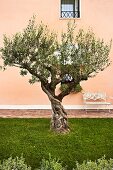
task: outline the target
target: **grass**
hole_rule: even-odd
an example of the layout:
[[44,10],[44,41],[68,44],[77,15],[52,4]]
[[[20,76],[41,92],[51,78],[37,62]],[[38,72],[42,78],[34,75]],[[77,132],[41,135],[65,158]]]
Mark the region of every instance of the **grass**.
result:
[[75,165],[77,159],[80,163],[84,160],[90,159],[94,160],[106,155],[106,159],[113,158],[113,119],[69,119],[69,123],[72,131],[68,134],[64,135],[57,134],[50,132],[49,127],[50,119],[2,119],[1,117],[0,122],[0,161],[11,156],[20,156],[22,152],[24,156],[28,165],[30,165],[34,168],[38,167],[40,161],[43,157],[47,159],[50,152],[53,157],[60,158],[61,161],[63,161],[64,165],[68,165],[68,169],[72,169]]

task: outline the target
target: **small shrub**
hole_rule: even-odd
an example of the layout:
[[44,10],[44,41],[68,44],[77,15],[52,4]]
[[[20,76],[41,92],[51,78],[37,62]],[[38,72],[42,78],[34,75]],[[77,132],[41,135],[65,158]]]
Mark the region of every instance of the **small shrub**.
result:
[[31,170],[31,167],[28,167],[25,162],[25,158],[24,160],[23,156],[19,157],[21,158],[17,157],[13,159],[12,157],[11,157],[7,159],[0,162],[0,170]]
[[[76,93],[81,92],[83,90],[81,86],[80,85],[79,83],[78,85],[77,85],[73,88],[71,92]],[[68,87],[68,84],[61,84],[60,89],[61,91],[65,91]]]
[[61,91],[65,91],[68,87],[68,85],[66,84],[61,84],[60,89]]
[[80,165],[77,161],[76,166],[77,166],[75,170],[113,170],[113,159],[106,160],[105,157],[105,156],[101,158],[96,161],[90,161],[92,160],[88,161],[85,161],[81,164]]
[[83,90],[81,86],[80,85],[79,83],[78,85],[73,88],[72,92],[73,92],[77,93],[82,91]]
[[62,163],[58,160],[56,158],[52,159],[50,153],[49,156],[49,160],[42,159],[41,164],[39,169],[34,169],[37,170],[66,170],[66,168],[62,166]]

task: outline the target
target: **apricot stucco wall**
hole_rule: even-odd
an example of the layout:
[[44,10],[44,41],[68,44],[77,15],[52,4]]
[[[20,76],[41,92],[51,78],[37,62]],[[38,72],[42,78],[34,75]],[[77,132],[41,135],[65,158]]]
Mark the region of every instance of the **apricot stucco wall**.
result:
[[[22,29],[26,27],[28,21],[33,15],[33,14],[37,15],[37,22],[43,21],[44,23],[49,25],[50,29],[60,32],[66,29],[66,25],[69,19],[60,19],[60,0],[44,0],[46,1],[38,0],[0,0],[0,46],[4,45],[3,44],[3,34],[11,35],[17,32],[22,31]],[[11,105],[21,104],[22,105],[26,104],[27,105],[48,105],[49,101],[46,95],[41,91],[40,84],[30,85],[28,82],[28,77],[21,77],[19,74],[19,70],[15,68],[9,68],[4,72],[0,71],[0,105],[10,104]],[[98,37],[103,38],[105,41],[109,42],[112,37],[113,39],[113,0],[81,0],[81,19],[74,19],[77,25],[77,29],[82,27],[87,30],[90,26]],[[113,65],[112,65],[104,71],[100,73],[94,78],[90,79],[85,82],[80,83],[85,91],[105,91],[108,95],[113,96]],[[82,95],[80,94],[75,95],[73,94],[66,97],[63,101],[64,104],[69,105],[75,105],[82,104]],[[113,45],[112,47],[110,55],[111,60],[113,60]]]

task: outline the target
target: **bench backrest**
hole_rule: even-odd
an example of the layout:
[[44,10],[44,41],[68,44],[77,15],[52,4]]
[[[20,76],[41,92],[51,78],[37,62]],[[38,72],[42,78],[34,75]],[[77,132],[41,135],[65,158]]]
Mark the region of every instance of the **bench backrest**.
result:
[[106,96],[107,98],[106,93],[102,92],[85,92],[83,95],[83,99],[84,101],[89,100],[102,100],[106,101]]

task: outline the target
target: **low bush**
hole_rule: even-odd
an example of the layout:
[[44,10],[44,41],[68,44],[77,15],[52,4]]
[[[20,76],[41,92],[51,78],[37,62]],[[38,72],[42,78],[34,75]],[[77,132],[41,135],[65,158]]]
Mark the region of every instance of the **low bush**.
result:
[[[76,166],[77,167],[72,169],[74,170],[113,170],[113,159],[111,159],[107,160],[104,155],[103,157],[95,161],[85,161],[81,164],[80,165],[77,161]],[[39,169],[36,170],[66,170],[67,168],[62,166],[62,162],[61,164],[60,161],[54,158],[53,160],[51,157],[52,156],[49,156],[49,160],[42,159],[41,165]],[[68,169],[70,169],[69,166]]]
[[35,169],[38,170],[66,170],[66,168],[62,166],[62,163],[58,160],[56,158],[52,158],[50,154],[49,155],[49,159],[48,160],[44,159],[42,159],[41,164],[39,169]]
[[[76,163],[76,168],[74,169],[73,167],[73,170],[113,170],[113,159],[106,160],[105,156],[101,158],[96,161],[85,161],[81,164],[77,163],[79,162]],[[0,170],[31,170],[31,169],[30,165],[29,168],[25,162],[25,160],[22,155],[19,159],[19,157],[14,158],[14,159],[11,157],[6,160],[2,161],[0,164]],[[50,154],[48,160],[44,159],[43,158],[40,164],[40,167],[35,169],[36,170],[63,170],[70,169],[69,167],[67,168],[68,167],[63,167],[61,162],[57,159],[56,158],[52,158]]]
[[105,156],[101,158],[96,161],[90,161],[92,160],[88,161],[85,161],[81,164],[80,165],[77,161],[75,170],[113,170],[113,159],[106,160]]
[[27,166],[26,162],[25,164],[25,160],[22,155],[19,159],[19,157],[13,158],[11,157],[7,159],[0,162],[0,170],[31,170],[31,167],[29,166]]

